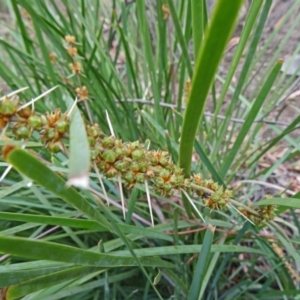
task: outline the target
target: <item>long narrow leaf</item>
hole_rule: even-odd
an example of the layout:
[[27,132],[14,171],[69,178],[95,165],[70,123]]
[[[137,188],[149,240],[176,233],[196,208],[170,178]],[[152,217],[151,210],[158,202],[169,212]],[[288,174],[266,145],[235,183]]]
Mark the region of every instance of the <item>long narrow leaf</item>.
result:
[[[250,45],[248,52],[239,77],[237,85],[235,89],[228,108],[226,109],[225,116],[231,116],[234,110],[241,95],[242,90],[252,66],[254,57],[266,22],[268,14],[272,4],[271,0],[266,1],[260,16],[259,22]],[[212,152],[213,152],[213,158],[219,150],[227,129],[230,121],[230,117],[227,117],[222,124],[222,127],[219,128],[217,135],[217,139]],[[253,23],[254,19],[253,18],[256,14],[259,7],[260,1],[253,1],[252,3],[251,12],[252,16],[247,17],[247,23],[249,22],[248,26],[254,25]],[[225,95],[225,89],[228,89],[227,85],[230,83],[225,81],[217,107],[213,119],[215,119],[221,107],[223,100],[222,100]],[[233,73],[236,66],[233,65],[238,62],[233,61],[229,71],[228,76],[229,77],[233,76],[232,71]],[[239,47],[243,48],[243,43],[246,41],[242,35],[240,45],[235,53],[239,53]],[[242,34],[243,35],[247,36],[249,29],[243,30]],[[213,129],[212,125],[210,130]]]
[[[184,169],[184,173],[187,178],[190,174],[191,168],[191,161],[195,137],[203,111],[205,105],[206,99],[225,48],[232,32],[238,15],[239,10],[243,2],[242,0],[238,0],[233,2],[228,5],[228,1],[222,0],[217,2],[211,23],[207,28],[203,42],[196,62],[194,76],[192,81],[192,85],[184,118],[180,144],[180,159],[179,157],[180,166]],[[190,212],[190,206],[187,200],[185,199],[184,204],[187,212]]]
[[111,226],[107,220],[85,199],[74,189],[67,186],[65,181],[58,175],[52,171],[40,161],[25,151],[15,147],[6,155],[6,160],[16,169],[20,172],[47,189],[68,203],[72,205],[89,216],[96,221],[106,228],[107,230],[112,231]]
[[202,285],[202,281],[204,277],[205,273],[210,257],[211,247],[213,242],[214,232],[214,228],[212,227],[208,227],[205,234],[203,242],[203,246],[197,263],[195,269],[195,271],[191,285],[188,297],[188,300],[195,300],[200,298],[200,294]]
[[193,0],[191,1],[192,9],[192,29],[193,33],[194,53],[194,60],[196,61],[197,56],[204,36],[205,23],[206,5],[206,1],[204,0]]
[[137,10],[139,21],[142,39],[144,47],[145,58],[147,62],[150,77],[153,93],[155,104],[155,113],[156,119],[162,126],[165,122],[163,118],[162,111],[160,105],[160,93],[158,89],[158,84],[157,82],[155,66],[153,57],[152,48],[149,29],[147,21],[146,11],[145,0],[137,1]]
[[189,55],[186,41],[183,34],[179,19],[175,8],[174,1],[172,0],[167,0],[169,5],[170,11],[174,25],[177,36],[178,39],[180,44],[182,53],[183,55],[183,59],[185,62],[187,69],[189,77],[191,78],[193,73],[191,61]]
[[260,109],[266,99],[268,94],[272,87],[280,71],[281,67],[283,63],[283,60],[279,60],[274,67],[266,81],[252,106],[252,107],[238,135],[234,144],[225,161],[220,175],[223,177],[225,176],[229,169],[246,136],[250,129],[250,128],[259,112]]
[[[15,283],[8,288],[6,296],[7,296],[7,299],[16,299],[29,294],[46,288],[62,282],[65,282],[71,279],[74,280],[87,274],[91,274],[93,272],[98,271],[98,273],[105,271],[98,268],[92,267],[85,267],[79,266],[81,267],[73,267],[66,270],[61,270],[47,274],[47,272],[43,272],[47,275],[42,275],[38,277],[34,276],[39,270],[36,272],[24,272],[24,279],[27,277],[27,280],[22,280],[20,283]],[[20,278],[20,274],[15,272],[10,275],[14,278]]]
[[[38,240],[31,240],[14,237],[6,237],[0,236],[0,252],[5,253],[10,253],[10,254],[33,259],[38,259],[63,262],[81,266],[104,267],[137,266],[136,260],[131,257],[119,256],[88,251],[73,247],[53,243],[45,242]],[[172,264],[159,259],[151,258],[140,258],[140,259],[144,266],[173,267]]]
[[[239,62],[249,38],[251,32],[254,26],[263,1],[259,0],[257,1],[252,1],[252,2],[245,24],[234,56],[227,75],[226,74],[226,79],[221,92],[215,112],[211,121],[212,126],[208,134],[210,134],[219,112],[223,103],[223,101],[228,90],[229,86]],[[269,10],[271,1],[267,1],[266,5]],[[254,54],[255,49],[252,45],[253,53],[252,51],[251,54]],[[265,14],[264,16],[264,22],[266,19]],[[260,29],[264,28],[261,25]]]

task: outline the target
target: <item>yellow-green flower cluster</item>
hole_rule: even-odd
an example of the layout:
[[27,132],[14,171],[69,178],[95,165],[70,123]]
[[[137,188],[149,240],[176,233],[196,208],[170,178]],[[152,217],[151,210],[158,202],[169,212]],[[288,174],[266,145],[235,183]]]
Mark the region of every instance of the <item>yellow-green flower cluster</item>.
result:
[[[211,180],[204,180],[199,173],[188,178],[184,178],[182,169],[177,165],[172,162],[168,152],[164,151],[148,150],[139,141],[131,142],[125,142],[113,136],[107,136],[102,132],[97,124],[92,125],[87,125],[86,129],[90,145],[91,157],[93,162],[104,176],[111,178],[118,176],[125,184],[126,188],[132,188],[138,183],[142,184],[147,181],[157,194],[169,197],[173,195],[175,191],[185,190],[192,194],[196,194],[200,196],[206,206],[214,210],[225,210],[232,201],[232,195],[230,190],[225,189],[217,183]],[[0,101],[0,129],[10,129],[11,135],[17,139],[21,139],[28,140],[34,132],[38,132],[43,145],[53,152],[65,151],[64,139],[68,138],[69,122],[68,115],[62,112],[58,109],[53,112],[44,114],[37,114],[28,107],[19,106],[17,99],[6,97]],[[256,223],[268,221],[274,218],[275,214],[275,210],[273,206],[264,206],[251,211],[245,209],[241,211],[245,216]]]
[[136,183],[143,183],[147,180],[152,182],[154,191],[160,195],[171,196],[175,190],[184,187],[184,177],[181,169],[171,161],[168,152],[160,151],[146,150],[143,145],[138,141],[125,143],[115,137],[102,134],[97,124],[87,127],[87,132],[90,140],[91,156],[99,169],[106,177],[111,178],[119,174],[129,188],[133,187]]
[[277,206],[275,205],[265,205],[261,206],[256,206],[251,209],[257,214],[254,214],[249,211],[245,209],[242,209],[239,211],[254,223],[257,224],[262,224],[266,222],[270,221],[274,219],[276,215]]
[[35,130],[40,133],[40,138],[46,148],[47,147],[53,152],[58,152],[64,150],[62,139],[68,136],[69,124],[66,114],[62,114],[60,110],[58,109],[53,112],[42,115],[38,115],[27,106],[23,108],[19,106],[17,98],[11,100],[9,97],[5,97],[0,103],[0,128],[2,129],[8,126],[12,129],[12,133],[16,139],[29,139]]

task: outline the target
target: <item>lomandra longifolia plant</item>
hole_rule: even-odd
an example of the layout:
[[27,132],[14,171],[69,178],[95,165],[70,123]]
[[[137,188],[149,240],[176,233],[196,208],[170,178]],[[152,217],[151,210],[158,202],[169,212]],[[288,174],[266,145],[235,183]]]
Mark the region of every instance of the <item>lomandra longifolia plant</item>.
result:
[[[7,299],[84,299],[225,299],[264,298],[297,295],[297,228],[295,211],[299,206],[298,196],[291,198],[265,189],[277,168],[298,154],[296,143],[291,144],[288,151],[271,166],[259,164],[266,152],[290,134],[300,119],[282,129],[268,112],[282,96],[279,80],[282,65],[281,54],[272,53],[272,60],[264,73],[256,73],[261,47],[263,29],[272,7],[272,1],[213,1],[213,8],[206,7],[211,1],[200,0],[182,1],[165,0],[159,1],[32,1],[10,0],[6,10],[10,12],[8,39],[0,39],[1,50],[0,75],[9,88],[0,94],[0,119],[2,160],[0,223],[0,294]],[[261,135],[262,130],[271,125],[275,139],[266,141]],[[227,51],[232,39],[238,43]],[[273,194],[269,198],[261,191]]]

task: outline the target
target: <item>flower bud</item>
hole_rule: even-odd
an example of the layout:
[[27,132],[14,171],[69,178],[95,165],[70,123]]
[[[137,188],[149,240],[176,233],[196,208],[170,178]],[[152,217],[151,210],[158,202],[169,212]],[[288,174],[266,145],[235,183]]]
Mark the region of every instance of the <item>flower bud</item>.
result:
[[172,175],[170,178],[170,182],[175,185],[179,185],[184,183],[184,176],[182,175]]
[[40,116],[41,118],[42,125],[47,125],[48,123],[48,121],[45,115],[42,115]]
[[26,107],[18,111],[17,114],[22,118],[27,119],[31,116],[32,112],[29,106],[26,106]]
[[75,36],[67,35],[65,37],[65,41],[69,44],[74,44],[75,42]]
[[156,194],[161,196],[165,196],[165,193],[163,189],[159,187],[154,187],[154,190]]
[[145,157],[144,152],[145,151],[141,149],[138,149],[134,150],[131,154],[133,160],[138,161],[139,161]]
[[55,129],[53,128],[47,128],[45,132],[45,136],[47,140],[53,140],[57,138],[57,133]]
[[128,183],[132,183],[135,179],[135,174],[131,171],[127,171],[129,172],[124,173],[123,177],[126,182]]
[[62,149],[62,145],[60,141],[53,141],[49,143],[48,146],[49,150],[53,153],[57,153],[61,151]]
[[139,171],[143,173],[146,173],[148,169],[148,164],[145,162],[141,162],[139,165]]
[[100,161],[97,165],[98,169],[104,173],[110,168],[110,165],[104,161]]
[[112,148],[114,146],[114,142],[115,138],[113,137],[105,137],[102,139],[102,143],[103,147],[108,148]]
[[122,140],[118,139],[116,139],[114,143],[115,143],[115,147],[117,148],[121,148],[123,143]]
[[114,163],[116,161],[117,157],[116,152],[115,154],[114,150],[105,150],[102,155],[103,159],[107,162],[110,163]]
[[91,159],[94,160],[98,157],[99,153],[99,150],[95,149],[91,149],[90,151]]
[[55,126],[58,132],[62,134],[68,131],[69,127],[69,123],[67,121],[63,120],[58,120],[60,121],[57,121]]
[[94,137],[88,136],[89,145],[92,147],[95,146],[96,141]]
[[116,176],[117,172],[115,168],[111,167],[110,167],[108,171],[105,172],[105,176],[108,178],[112,178]]
[[191,183],[189,179],[184,179],[184,185],[186,188],[190,188],[191,187]]
[[33,115],[28,118],[28,123],[32,128],[36,129],[40,129],[42,126],[42,121],[41,117],[35,116],[37,115]]
[[159,160],[160,165],[164,167],[168,165],[169,161],[168,157],[162,156]]
[[276,215],[276,211],[277,207],[274,205],[267,205],[265,206],[261,206],[259,209],[259,213],[263,222],[265,222],[273,220]]
[[121,148],[115,148],[114,150],[118,158],[122,158],[123,156],[123,149]]
[[6,99],[1,102],[0,103],[0,114],[1,114],[8,117],[14,115],[16,112],[17,104],[14,102],[8,99]]
[[167,193],[169,193],[172,189],[172,184],[170,183],[165,183],[163,187],[163,190]]
[[16,127],[15,133],[16,137],[20,139],[24,138],[25,139],[29,137],[31,133],[30,129],[24,125],[22,125],[17,128]]
[[92,124],[94,125],[87,126],[87,135],[95,138],[100,136],[101,132],[101,131],[98,124]]
[[129,146],[125,144],[124,146],[123,144],[122,151],[123,155],[127,157],[129,157],[131,154],[131,150]]
[[154,171],[150,169],[147,169],[146,174],[147,177],[150,178],[154,177],[155,175]]
[[173,173],[176,175],[181,175],[182,173],[182,169],[178,166],[176,164],[173,168]]
[[191,178],[194,183],[198,185],[202,184],[203,180],[201,175],[200,174],[196,174]]
[[154,184],[158,187],[163,187],[164,184],[164,180],[162,178],[158,177],[154,179]]
[[139,164],[139,163],[133,161],[130,165],[130,170],[134,172],[138,172],[140,167]]
[[138,183],[144,183],[145,181],[145,175],[142,173],[137,173],[135,178]]
[[136,142],[131,142],[129,145],[132,151],[133,150],[137,149],[141,146],[140,145],[139,141],[134,141]]
[[151,164],[151,165],[156,166],[158,164],[158,160],[157,157],[153,156],[151,156],[149,160]]
[[4,118],[0,116],[0,129],[2,129],[7,125],[8,121],[9,120],[6,120],[5,116]]
[[163,169],[159,172],[159,176],[164,179],[168,179],[170,176],[170,172],[168,170],[164,169]]
[[115,164],[115,168],[119,171],[121,172],[125,172],[129,166],[129,163],[126,161],[117,161]]

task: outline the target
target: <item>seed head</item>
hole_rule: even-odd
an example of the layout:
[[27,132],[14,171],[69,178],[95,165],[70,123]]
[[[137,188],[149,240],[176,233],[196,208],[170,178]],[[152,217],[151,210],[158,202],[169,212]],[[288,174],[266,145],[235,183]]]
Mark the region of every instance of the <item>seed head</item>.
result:
[[77,62],[71,63],[69,65],[71,69],[74,74],[80,74],[82,70],[82,67],[80,62],[76,61]]
[[49,53],[49,58],[52,63],[56,63],[57,59],[56,54],[52,52]]
[[68,35],[65,36],[65,41],[69,44],[74,44],[76,40],[74,36]]
[[76,93],[79,100],[84,100],[88,99],[88,91],[86,87],[87,86],[83,86],[81,87],[77,87],[75,90]]
[[76,47],[70,46],[67,48],[67,52],[71,57],[75,57],[77,55],[78,49]]

